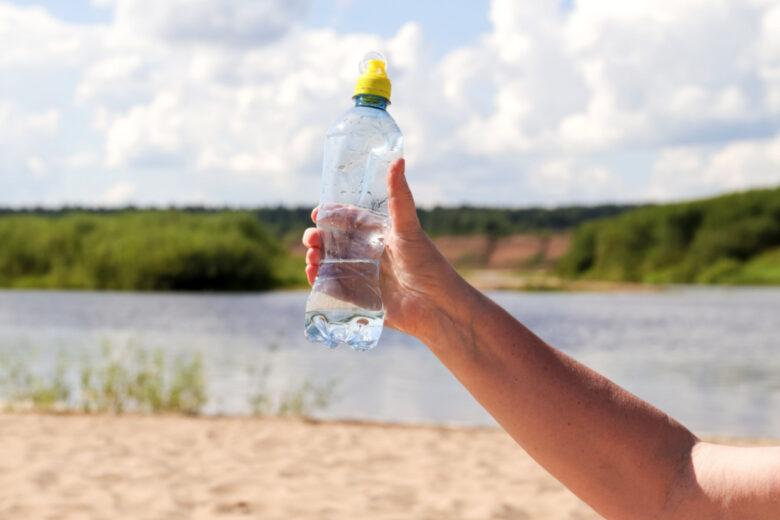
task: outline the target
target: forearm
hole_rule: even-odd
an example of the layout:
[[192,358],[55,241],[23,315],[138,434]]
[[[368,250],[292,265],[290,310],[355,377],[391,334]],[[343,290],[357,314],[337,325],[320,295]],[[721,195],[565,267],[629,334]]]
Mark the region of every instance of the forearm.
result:
[[675,487],[690,461],[690,452],[697,440],[690,432],[658,410],[545,343],[496,304],[460,279],[452,282],[436,313],[419,336],[475,397],[525,450],[564,484],[608,518],[643,518],[673,507],[678,497]]

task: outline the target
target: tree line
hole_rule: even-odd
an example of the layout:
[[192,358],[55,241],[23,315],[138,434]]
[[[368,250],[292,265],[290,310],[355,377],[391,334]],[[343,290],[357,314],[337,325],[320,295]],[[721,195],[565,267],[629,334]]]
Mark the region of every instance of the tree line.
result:
[[658,283],[780,284],[780,187],[772,189],[760,189],[689,202],[642,208],[613,218],[594,220],[583,224],[575,232],[570,250],[558,265],[559,272],[565,276],[590,279]]
[[[0,209],[0,287],[25,287],[130,290],[177,290],[252,291],[305,285],[302,259],[289,253],[290,245],[299,243],[302,231],[311,225],[311,208],[273,207],[241,210],[193,206],[167,209],[124,208],[120,209],[62,208]],[[424,229],[433,236],[472,235],[499,237],[515,234],[573,230],[572,247],[556,268],[565,277],[659,283],[780,283],[780,188],[757,190],[684,203],[660,205],[622,205],[576,206],[549,209],[539,208],[439,207],[417,210]]]
[[[589,220],[617,215],[645,206],[631,205],[606,204],[593,206],[570,206],[555,208],[496,208],[471,206],[418,208],[418,216],[423,227],[430,236],[451,236],[474,235],[505,236],[520,233],[569,230]],[[254,214],[272,234],[281,239],[299,238],[303,230],[311,225],[311,207],[292,207],[278,206],[241,210]],[[145,208],[128,207],[117,209],[95,208],[73,206],[58,208],[0,208],[0,217],[8,215],[30,215],[58,217],[75,213],[98,215],[109,215],[145,211]],[[192,214],[204,214],[227,213],[238,211],[228,208],[216,208],[200,206],[187,206],[168,209],[176,212]]]
[[177,210],[145,210],[139,211],[93,212],[72,211],[37,214],[7,214],[0,219],[0,286],[5,287],[129,290],[180,290],[235,291],[264,290],[304,283],[299,263],[280,246],[279,242],[252,213],[236,211],[201,214]]

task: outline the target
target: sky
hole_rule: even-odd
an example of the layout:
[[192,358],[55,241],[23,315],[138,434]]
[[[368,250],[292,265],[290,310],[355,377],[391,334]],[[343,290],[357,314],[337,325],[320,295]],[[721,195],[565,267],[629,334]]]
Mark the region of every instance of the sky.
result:
[[218,206],[315,205],[319,194],[323,141],[328,128],[351,105],[358,60],[370,49],[387,54],[393,89],[390,111],[404,134],[408,179],[420,206],[472,204],[516,207],[683,200],[780,183],[780,0],[512,0],[435,2],[428,0],[117,0],[0,0],[0,206],[140,206],[201,205]]

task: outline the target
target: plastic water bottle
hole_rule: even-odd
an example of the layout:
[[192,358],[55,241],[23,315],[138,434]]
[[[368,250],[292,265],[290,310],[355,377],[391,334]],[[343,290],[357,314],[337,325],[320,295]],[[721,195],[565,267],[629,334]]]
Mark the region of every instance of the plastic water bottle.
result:
[[360,61],[360,74],[354,93],[355,105],[340,117],[326,134],[320,203],[317,218],[317,227],[320,231],[323,256],[305,310],[305,336],[311,341],[334,347],[344,343],[356,350],[370,350],[377,344],[383,328],[384,314],[379,284],[379,264],[385,245],[385,235],[389,225],[386,177],[390,164],[403,154],[403,137],[397,125],[386,109],[390,99],[391,85],[386,73],[387,60],[380,53],[370,52]]

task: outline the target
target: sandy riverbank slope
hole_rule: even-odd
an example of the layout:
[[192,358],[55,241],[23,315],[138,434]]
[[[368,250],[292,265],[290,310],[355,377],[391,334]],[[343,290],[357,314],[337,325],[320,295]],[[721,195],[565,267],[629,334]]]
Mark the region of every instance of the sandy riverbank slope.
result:
[[504,432],[492,429],[452,429],[254,419],[14,414],[0,414],[0,519],[187,519],[191,518],[334,519],[531,519],[580,520],[600,518],[537,466]]
[[0,414],[0,519],[205,519],[209,518],[308,519],[448,519],[583,520],[600,518],[532,461],[504,432],[496,429],[455,429],[241,418],[196,418],[149,416]]

